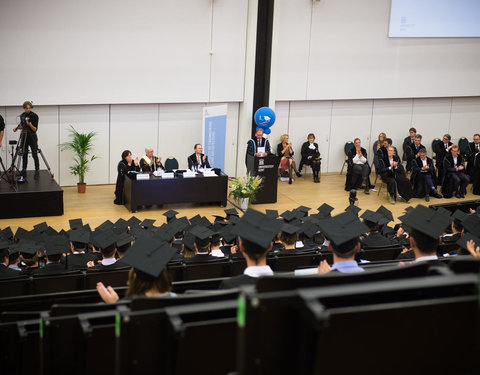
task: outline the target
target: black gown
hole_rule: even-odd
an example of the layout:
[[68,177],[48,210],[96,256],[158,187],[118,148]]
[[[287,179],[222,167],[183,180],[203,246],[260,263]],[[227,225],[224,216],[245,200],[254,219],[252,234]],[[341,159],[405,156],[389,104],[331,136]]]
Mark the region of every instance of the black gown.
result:
[[476,153],[473,163],[472,174],[473,194],[478,195],[480,195],[480,153]]
[[411,186],[410,181],[406,178],[404,170],[399,157],[396,155],[394,155],[392,160],[398,163],[397,167],[393,169],[389,169],[390,165],[390,162],[388,158],[379,160],[379,171],[382,180],[387,184],[387,188],[390,195],[396,198],[397,190],[404,200],[409,201],[413,195]]
[[412,185],[414,190],[414,196],[418,198],[422,198],[431,191],[426,191],[425,183],[427,176],[430,176],[431,181],[434,187],[437,187],[435,171],[433,164],[433,160],[427,157],[427,164],[431,167],[427,170],[422,171],[423,163],[420,157],[418,157],[412,161],[412,173],[410,179]]
[[141,160],[140,158],[139,166],[142,172],[153,172],[157,169],[153,167],[155,166],[153,165],[156,164],[157,168],[160,167],[161,169],[165,169],[164,168],[162,164],[158,159],[156,156],[153,156],[154,163],[151,167],[143,158]]
[[118,174],[116,184],[115,194],[115,198],[114,202],[115,204],[124,205],[124,179],[128,172],[137,171],[135,172],[140,172],[140,167],[135,165],[133,161],[129,167],[128,162],[124,159],[119,162],[117,168]]
[[[353,189],[359,189],[363,182],[362,175],[354,173],[354,164],[353,160],[356,154],[356,149],[354,148],[348,152],[348,162],[347,160],[348,165],[345,186],[345,191],[349,191]],[[369,176],[371,171],[370,172],[370,167],[367,160],[366,166],[368,167],[368,174],[366,183],[368,184],[369,190],[375,186],[371,184]],[[363,156],[368,159],[366,150],[362,146],[361,151]]]
[[[308,141],[302,144],[301,151],[301,156],[302,156],[299,168],[299,171],[301,171],[304,165],[308,165],[312,167],[312,169],[316,172],[320,170],[320,154],[318,144],[314,142],[313,144],[315,148],[313,149],[310,148],[310,143]],[[311,159],[307,158],[311,156]],[[318,161],[315,163],[313,162]]]

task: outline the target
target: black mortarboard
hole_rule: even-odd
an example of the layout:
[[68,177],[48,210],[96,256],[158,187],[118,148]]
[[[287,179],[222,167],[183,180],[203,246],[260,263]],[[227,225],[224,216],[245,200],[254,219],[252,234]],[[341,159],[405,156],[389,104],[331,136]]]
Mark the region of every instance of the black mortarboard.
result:
[[48,229],[48,226],[46,222],[44,222],[34,225],[34,228],[37,232],[42,233]]
[[159,276],[173,256],[176,253],[176,249],[169,246],[170,245],[164,244],[159,246],[158,243],[143,239],[138,239],[135,243],[122,259],[122,262],[132,267],[136,270],[144,273],[155,278]]
[[44,233],[48,235],[57,235],[58,233],[55,229],[50,226],[49,226],[45,231]]
[[99,226],[95,228],[103,231],[106,231],[112,229],[114,225],[110,220],[107,220]]
[[44,246],[37,243],[31,240],[27,239],[22,239],[18,244],[18,251],[20,251],[24,256],[28,255],[29,256],[33,256],[37,253],[42,251],[44,248]]
[[75,242],[86,244],[89,242],[90,238],[90,232],[87,231],[82,229],[76,229],[71,231],[69,237],[70,241]]
[[468,214],[463,211],[462,211],[458,209],[453,213],[452,217],[456,222],[461,223],[468,217]]
[[357,206],[353,205],[349,205],[345,210],[345,212],[349,212],[358,217],[358,214],[361,210],[362,209]]
[[195,226],[200,225],[201,221],[201,216],[198,214],[196,215],[189,220],[192,225]]
[[127,222],[130,227],[134,227],[138,226],[141,221],[137,217],[133,216],[131,218],[127,220]]
[[324,216],[329,216],[334,209],[333,207],[325,203],[324,203],[316,209]]
[[240,220],[240,217],[238,216],[232,215],[231,217],[230,215],[229,221],[230,223],[235,224]]
[[340,245],[356,238],[370,230],[366,225],[359,220],[357,216],[350,212],[345,212],[330,218],[326,219],[319,222],[320,229],[325,236],[336,245]]
[[11,229],[11,227],[4,228],[2,232],[6,238],[9,239],[13,237],[13,233]]
[[189,226],[190,225],[188,220],[185,216],[180,218],[179,218],[168,224],[171,225],[176,230],[175,234],[178,233],[184,232]]
[[190,233],[195,236],[195,243],[199,246],[206,246],[210,242],[210,238],[214,233],[209,229],[203,226],[196,226],[190,230]]
[[293,221],[292,220],[296,217],[294,212],[287,210],[288,211],[284,211],[280,216],[281,217],[287,222]]
[[114,227],[116,228],[120,228],[125,231],[128,226],[129,225],[127,221],[122,218],[120,218],[114,223]]
[[7,241],[0,241],[0,250],[7,249],[10,247],[10,243]]
[[413,211],[414,210],[413,206],[409,206],[405,208],[404,211],[404,212],[408,214],[409,213]]
[[189,232],[187,232],[184,237],[183,240],[183,245],[188,249],[192,251],[195,251],[195,245],[194,247],[195,240],[195,236]]
[[145,219],[139,224],[142,226],[147,229],[153,228],[152,227],[156,220],[154,219]]
[[130,229],[129,233],[135,237],[136,239],[141,238],[152,238],[153,234],[153,232],[147,230],[141,227],[137,226],[135,226]]
[[472,234],[476,236],[480,236],[480,216],[476,214],[472,214],[463,220],[464,231]]
[[291,235],[296,234],[299,230],[300,229],[296,226],[286,223],[284,223],[281,228],[281,232],[285,233],[289,235]]
[[175,217],[178,213],[179,212],[170,209],[161,215],[165,216],[167,218],[167,222],[174,218],[175,218]]
[[422,205],[418,205],[416,208],[403,218],[402,222],[412,229],[420,232],[432,238],[436,239],[440,236],[451,221],[450,219],[440,214],[435,210],[426,207]]
[[311,222],[305,222],[301,227],[299,233],[303,233],[307,238],[312,238],[318,231],[318,226],[314,224]]
[[281,230],[282,225],[281,221],[271,218],[266,215],[252,209],[248,209],[233,229],[233,232],[245,240],[255,243],[265,249],[268,249],[273,239]]
[[364,212],[360,217],[367,221],[372,223],[374,224],[383,225],[389,222],[389,220],[384,216],[380,213],[372,211],[367,209]]
[[127,233],[123,233],[119,235],[116,242],[117,248],[131,243],[133,240],[132,236]]
[[438,207],[436,211],[440,214],[448,218],[451,218],[452,212],[448,210],[443,207]]
[[24,238],[28,238],[30,237],[30,233],[28,231],[21,227],[18,227],[15,234],[15,238],[20,239]]
[[231,209],[225,209],[224,211],[227,215],[227,220],[231,220],[230,219],[231,216],[235,216],[239,217],[239,215],[238,211],[234,208],[229,208]]
[[219,232],[214,232],[211,237],[211,241],[212,243],[216,243],[220,241],[221,237],[221,233]]
[[278,216],[278,210],[276,210],[266,209],[266,215],[271,218],[276,219]]
[[236,234],[233,231],[233,226],[231,225],[229,225],[222,230],[221,234],[224,240],[229,243],[232,242],[233,239],[236,238]]
[[118,237],[115,233],[111,233],[107,232],[108,233],[102,233],[94,237],[93,243],[95,247],[101,249],[105,249],[111,246],[111,245],[115,245]]
[[77,218],[79,219],[73,219],[69,220],[69,225],[72,230],[82,228],[83,226],[83,222],[81,218]]
[[308,213],[311,209],[312,208],[308,207],[302,205],[295,208],[295,211],[299,211],[303,212],[308,215]]
[[223,222],[223,223],[225,222],[225,218],[224,216],[214,215],[214,219],[215,217],[214,221],[215,223],[218,222]]
[[292,211],[292,215],[293,213],[295,219],[301,220],[308,216],[308,212],[300,211],[302,210],[296,210],[296,209]]
[[211,222],[204,216],[200,218],[199,225],[207,227],[211,225]]
[[466,250],[467,250],[467,242],[471,240],[473,240],[475,244],[475,248],[478,246],[480,246],[480,238],[470,233],[466,233],[458,239],[456,243],[458,245],[462,248]]
[[68,252],[69,252],[70,248],[69,242],[62,236],[47,236],[45,239],[45,249],[48,257],[49,256],[62,254]]
[[381,214],[382,215],[387,219],[388,219],[388,223],[389,221],[393,221],[394,219],[392,212],[382,205],[376,210],[376,212]]

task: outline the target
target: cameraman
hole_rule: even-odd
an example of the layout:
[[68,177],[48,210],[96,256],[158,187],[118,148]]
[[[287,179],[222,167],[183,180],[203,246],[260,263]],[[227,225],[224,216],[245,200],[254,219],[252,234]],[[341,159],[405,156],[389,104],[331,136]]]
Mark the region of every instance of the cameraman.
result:
[[5,123],[3,118],[0,114],[0,149],[2,146],[2,142],[4,135]]
[[25,178],[28,161],[28,147],[30,147],[35,166],[35,175],[37,178],[39,169],[38,148],[38,138],[36,133],[38,128],[38,123],[39,119],[38,115],[31,111],[33,106],[31,102],[25,101],[23,105],[24,111],[20,116],[21,123],[15,128],[12,130],[15,132],[19,129],[23,129],[25,139],[21,139],[20,142],[19,147],[22,147],[22,143],[24,145],[23,154],[23,167],[21,173]]

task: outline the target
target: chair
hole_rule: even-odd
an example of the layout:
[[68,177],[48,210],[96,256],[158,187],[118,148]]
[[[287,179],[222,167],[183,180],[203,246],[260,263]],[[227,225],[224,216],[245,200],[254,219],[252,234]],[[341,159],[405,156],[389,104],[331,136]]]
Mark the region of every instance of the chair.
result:
[[166,170],[174,170],[179,169],[179,165],[178,161],[175,157],[171,156],[170,156],[165,160],[165,164],[164,166]]
[[460,139],[459,137],[458,144],[459,150],[461,155],[464,156],[468,154],[469,152],[469,142],[467,138],[465,137],[461,137]]
[[340,174],[341,175],[346,164],[348,164],[348,154],[354,147],[354,143],[350,141],[349,141],[345,143],[344,147],[345,159],[343,164],[342,167]]
[[125,268],[121,268],[114,270],[110,271],[92,270],[87,271],[86,276],[85,285],[85,289],[95,289],[98,282],[102,282],[105,286],[120,287],[125,286],[127,282],[130,269],[129,267]]

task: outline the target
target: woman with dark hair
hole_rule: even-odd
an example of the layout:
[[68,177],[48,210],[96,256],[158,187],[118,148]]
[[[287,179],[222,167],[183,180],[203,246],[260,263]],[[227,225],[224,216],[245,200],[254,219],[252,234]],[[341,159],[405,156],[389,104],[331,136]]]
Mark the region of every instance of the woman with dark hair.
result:
[[300,173],[304,164],[311,166],[313,173],[313,179],[316,183],[320,182],[319,178],[319,174],[321,162],[320,152],[319,151],[318,144],[314,142],[316,136],[311,132],[307,137],[307,141],[302,145],[301,152],[302,157],[299,168]]
[[117,168],[118,174],[116,183],[115,196],[114,204],[120,205],[124,205],[124,179],[128,172],[135,171],[140,173],[140,168],[138,164],[139,160],[138,156],[134,161],[132,157],[132,153],[128,150],[122,151],[122,160],[118,164]]

